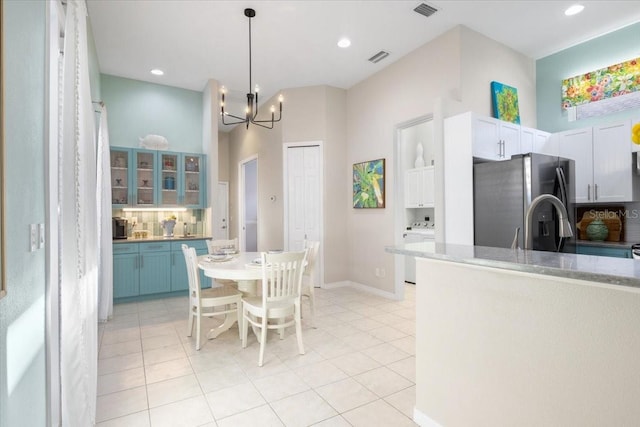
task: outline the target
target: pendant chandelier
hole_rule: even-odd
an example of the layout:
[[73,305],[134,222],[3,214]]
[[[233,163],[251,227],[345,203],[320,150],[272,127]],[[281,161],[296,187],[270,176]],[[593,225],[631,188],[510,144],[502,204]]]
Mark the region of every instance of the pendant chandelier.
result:
[[[274,123],[279,122],[282,116],[282,95],[279,96],[279,114],[277,120],[275,117],[275,106],[271,106],[271,120],[257,120],[258,110],[258,96],[259,88],[257,84],[251,93],[252,78],[251,37],[251,20],[256,14],[254,9],[248,8],[244,10],[244,15],[249,18],[249,93],[247,93],[247,106],[245,110],[245,117],[233,115],[225,111],[225,90],[224,85],[221,90],[222,94],[221,110],[222,122],[225,125],[233,125],[245,123],[247,129],[252,124],[269,129],[273,129]],[[224,119],[230,117],[237,120],[229,122]]]

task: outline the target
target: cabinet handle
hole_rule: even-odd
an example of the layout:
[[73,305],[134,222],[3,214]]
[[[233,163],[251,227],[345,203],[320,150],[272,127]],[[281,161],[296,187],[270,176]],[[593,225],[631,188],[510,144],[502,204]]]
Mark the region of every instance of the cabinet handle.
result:
[[147,248],[150,249],[161,249],[162,247],[162,245],[148,245]]
[[506,141],[502,140],[502,158],[505,158],[506,156],[506,151],[505,142]]
[[591,200],[591,186],[592,185],[588,184],[588,200]]
[[501,145],[502,143],[500,139],[498,142],[498,151],[499,149],[498,155],[500,159],[502,156],[502,145]]
[[596,183],[594,186],[594,201],[597,201],[598,199],[598,186]]

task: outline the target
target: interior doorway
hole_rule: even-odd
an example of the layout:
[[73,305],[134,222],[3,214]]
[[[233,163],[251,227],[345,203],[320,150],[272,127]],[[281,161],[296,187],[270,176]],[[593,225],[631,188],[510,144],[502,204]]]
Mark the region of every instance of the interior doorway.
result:
[[239,228],[239,245],[241,251],[257,252],[258,248],[258,160],[256,155],[240,162],[239,210],[240,214]]
[[320,287],[324,280],[323,255],[323,242],[322,221],[323,203],[322,190],[323,172],[322,144],[319,140],[314,142],[288,143],[284,144],[283,157],[284,172],[283,176],[284,188],[285,250],[302,250],[304,240],[320,241],[320,248],[317,259],[315,283],[316,287]]

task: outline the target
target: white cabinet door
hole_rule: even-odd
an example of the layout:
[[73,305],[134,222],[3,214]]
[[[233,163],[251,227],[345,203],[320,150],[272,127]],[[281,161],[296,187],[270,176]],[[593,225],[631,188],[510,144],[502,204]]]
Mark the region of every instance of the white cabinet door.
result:
[[560,156],[575,160],[575,199],[576,203],[582,203],[593,202],[593,161],[592,138],[592,128],[581,129],[568,131],[557,134]]
[[405,207],[410,208],[433,207],[435,202],[434,185],[434,167],[426,167],[422,168],[418,168],[405,171]]
[[422,182],[424,190],[422,193],[423,197],[423,206],[434,206],[435,202],[435,180],[434,167],[425,167],[422,172]]
[[631,148],[628,142],[631,129],[631,121],[628,120],[607,125],[595,126],[593,130],[593,152],[594,200],[598,202],[624,202],[633,200],[632,183],[632,163]]
[[526,153],[531,152],[555,156],[559,156],[558,143],[558,138],[553,138],[551,134],[537,129],[521,127],[521,147],[522,153]]
[[485,117],[473,116],[473,122],[472,129],[473,139],[472,148],[474,157],[490,160],[501,160],[502,148],[501,139],[500,141],[499,121],[495,119]]
[[479,158],[490,160],[508,160],[513,155],[521,152],[520,141],[520,126],[516,124],[506,122],[492,118],[473,115],[473,156]]
[[501,121],[499,123],[499,139],[502,144],[502,154],[500,158],[503,160],[509,160],[513,155],[521,153],[520,132],[520,125]]

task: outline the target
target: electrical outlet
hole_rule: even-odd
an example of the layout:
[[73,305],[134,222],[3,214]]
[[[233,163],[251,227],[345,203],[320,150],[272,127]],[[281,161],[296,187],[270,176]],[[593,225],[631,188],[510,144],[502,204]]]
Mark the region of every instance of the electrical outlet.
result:
[[37,225],[35,224],[30,224],[29,227],[29,244],[30,252],[32,252],[36,250],[37,244]]
[[386,272],[385,269],[379,269],[379,277],[384,277],[386,276]]
[[39,224],[38,225],[38,248],[44,248],[45,240],[45,227],[43,223]]

